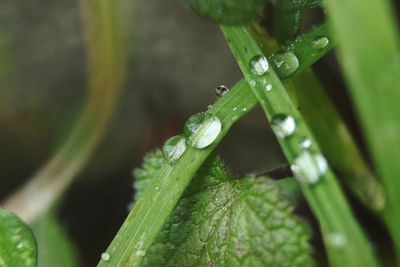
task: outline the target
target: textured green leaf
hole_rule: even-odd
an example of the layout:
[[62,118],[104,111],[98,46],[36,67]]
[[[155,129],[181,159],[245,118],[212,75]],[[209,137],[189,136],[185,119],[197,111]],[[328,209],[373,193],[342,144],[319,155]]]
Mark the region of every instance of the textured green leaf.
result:
[[244,1],[240,0],[186,0],[186,2],[193,10],[199,14],[219,23],[232,25],[236,25],[247,24],[254,21],[261,19],[263,14],[264,8],[267,0],[248,0]]
[[39,267],[74,267],[79,266],[77,254],[74,246],[69,239],[67,235],[54,214],[50,213],[45,215],[38,221],[37,221],[33,227],[34,232],[37,240],[39,253],[38,257]]
[[[178,204],[172,215],[155,241],[148,251],[143,262],[143,266],[291,266],[314,266],[310,255],[311,249],[308,243],[310,233],[307,227],[300,219],[293,215],[293,205],[281,194],[279,185],[272,180],[263,177],[257,178],[251,177],[241,180],[234,179],[228,172],[219,158],[213,157],[200,170]],[[161,151],[157,151],[146,156],[143,169],[135,171],[138,183],[136,187],[140,191],[144,189],[144,180],[152,181],[160,168],[159,163],[163,160]]]
[[27,267],[36,266],[37,260],[37,247],[35,238],[30,228],[26,225],[14,214],[5,210],[0,210],[0,267]]

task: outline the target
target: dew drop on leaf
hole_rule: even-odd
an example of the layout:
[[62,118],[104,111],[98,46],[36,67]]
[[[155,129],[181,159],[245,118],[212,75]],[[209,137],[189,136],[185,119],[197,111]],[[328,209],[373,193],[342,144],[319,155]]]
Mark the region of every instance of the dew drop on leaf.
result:
[[249,84],[251,87],[255,87],[256,85],[256,81],[255,80],[251,80],[250,79]]
[[217,97],[221,97],[225,95],[225,94],[229,92],[229,88],[228,87],[224,85],[222,85],[218,86],[215,90],[215,93]]
[[320,179],[326,172],[328,168],[328,165],[325,157],[320,154],[312,154],[306,150],[299,155],[294,161],[294,163],[291,168],[297,179],[301,182],[305,184],[316,184]]
[[312,145],[312,140],[309,138],[302,138],[300,141],[299,145],[301,149],[305,149],[305,150],[310,148]]
[[295,119],[291,116],[286,115],[282,114],[278,114],[273,117],[271,122],[271,126],[274,132],[278,138],[285,138],[290,136],[295,132],[296,128],[296,123]]
[[260,76],[264,75],[268,70],[269,68],[268,60],[264,56],[258,55],[259,56],[254,56],[250,61],[250,68],[253,74]]
[[272,85],[270,84],[266,84],[265,88],[267,92],[270,92],[272,89]]
[[204,148],[212,144],[217,138],[222,128],[222,124],[218,117],[214,115],[207,113],[202,112],[191,116],[185,124],[184,129],[184,136],[188,145],[195,148],[200,149]]
[[329,43],[329,39],[326,37],[319,37],[317,38],[312,41],[312,45],[311,45],[313,49],[319,50],[325,48]]
[[287,52],[283,52],[273,55],[272,57],[272,61],[275,66],[275,68],[281,78],[285,78],[289,77],[295,73],[299,67],[299,61],[296,55],[289,51],[285,51]]
[[107,252],[103,252],[101,255],[101,259],[106,262],[110,260],[111,257],[109,253]]
[[176,163],[185,151],[186,149],[186,144],[185,139],[182,135],[178,135],[171,138],[166,141],[163,147],[163,153],[164,157],[168,163],[172,164]]
[[347,242],[347,238],[345,234],[341,233],[329,233],[327,236],[327,242],[332,246],[338,247],[342,247],[346,246]]

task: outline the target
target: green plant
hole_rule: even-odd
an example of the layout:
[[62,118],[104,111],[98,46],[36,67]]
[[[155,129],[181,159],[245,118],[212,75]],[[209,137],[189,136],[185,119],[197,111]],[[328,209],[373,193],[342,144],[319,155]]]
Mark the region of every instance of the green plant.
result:
[[[385,1],[373,0],[367,2],[336,0],[270,1],[275,3],[272,29],[273,37],[258,22],[264,17],[267,0],[217,0],[211,1],[187,0],[188,5],[198,13],[218,22],[244,77],[232,89],[219,88],[217,101],[204,112],[198,113],[189,118],[183,128],[183,134],[168,139],[162,150],[156,150],[145,157],[142,168],[134,170],[135,201],[128,216],[108,248],[102,255],[98,266],[310,266],[325,264],[315,260],[310,242],[311,230],[306,222],[294,213],[293,204],[288,200],[303,195],[318,222],[329,264],[333,266],[381,266],[382,262],[371,244],[362,224],[355,215],[340,182],[344,184],[352,195],[388,229],[396,249],[396,256],[400,258],[400,233],[397,223],[400,219],[399,196],[400,184],[397,178],[400,168],[396,147],[400,144],[399,110],[396,105],[400,97],[396,82],[400,72],[400,44],[390,7]],[[234,177],[214,151],[234,124],[257,105],[261,105],[270,124],[290,165],[291,173],[284,179],[275,180],[270,177],[251,175],[242,178]],[[368,163],[332,102],[310,67],[333,49],[338,47],[340,61],[352,95],[373,165]],[[306,9],[321,6],[326,8],[329,20],[299,35],[302,14]],[[16,217],[2,211],[6,216],[0,220],[14,222]],[[376,38],[371,38],[369,31],[379,34]],[[35,262],[36,251],[28,255]],[[32,252],[37,246],[31,242]],[[19,227],[26,229],[20,221]]]

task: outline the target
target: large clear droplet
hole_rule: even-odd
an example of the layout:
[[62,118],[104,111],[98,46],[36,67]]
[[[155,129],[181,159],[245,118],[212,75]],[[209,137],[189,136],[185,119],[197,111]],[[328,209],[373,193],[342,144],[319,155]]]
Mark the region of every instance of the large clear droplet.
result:
[[303,151],[294,161],[294,163],[291,168],[297,179],[301,182],[305,184],[316,184],[320,179],[326,172],[328,168],[328,165],[325,157],[320,154],[312,154],[307,151]]
[[268,70],[269,68],[269,66],[267,58],[261,55],[257,55],[259,56],[254,56],[250,61],[250,68],[253,74],[260,76],[264,75]]
[[206,147],[212,144],[217,138],[220,132],[221,132],[222,126],[221,122],[218,117],[208,113],[201,112],[194,115],[189,118],[185,124],[184,129],[184,136],[186,140],[187,144],[195,148],[201,149]]
[[108,261],[109,261],[111,257],[109,253],[107,252],[105,252],[101,254],[101,258],[102,260],[107,262]]
[[185,138],[181,135],[178,135],[171,138],[166,141],[163,147],[163,153],[164,157],[168,163],[172,164],[176,163],[185,151],[187,147],[186,146]]
[[311,45],[313,49],[320,50],[326,47],[329,43],[329,39],[326,37],[321,37],[317,38],[313,40]]
[[272,60],[274,65],[277,72],[281,78],[285,78],[289,77],[295,73],[299,67],[299,61],[296,55],[290,51],[286,51],[286,52],[279,53],[272,56]]
[[273,117],[271,122],[271,126],[274,132],[278,138],[285,138],[290,136],[295,132],[296,128],[296,124],[295,119],[291,116],[282,114],[278,114]]
[[221,97],[225,95],[225,94],[229,92],[229,88],[228,87],[224,85],[222,85],[218,86],[215,90],[215,93],[217,97]]

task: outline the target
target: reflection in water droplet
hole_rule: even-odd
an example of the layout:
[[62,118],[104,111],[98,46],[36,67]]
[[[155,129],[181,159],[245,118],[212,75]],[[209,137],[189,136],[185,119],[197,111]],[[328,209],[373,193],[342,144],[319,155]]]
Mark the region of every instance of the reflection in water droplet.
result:
[[166,141],[163,147],[163,153],[164,157],[168,163],[173,164],[177,162],[182,155],[186,150],[186,146],[185,139],[182,135],[178,135],[171,138]]
[[217,97],[221,97],[225,95],[225,94],[229,92],[229,88],[228,87],[224,85],[221,85],[215,89],[215,93]]
[[271,126],[274,132],[277,136],[279,138],[285,138],[290,136],[294,133],[296,128],[296,124],[295,119],[291,116],[286,115],[282,114],[278,114],[273,117],[271,122]]
[[215,116],[211,114],[202,112],[194,115],[189,118],[185,124],[184,129],[184,136],[186,140],[187,144],[195,148],[201,149],[206,147],[212,144],[216,140],[218,136],[221,131],[222,127],[221,121]]
[[299,145],[301,149],[309,149],[312,145],[312,140],[308,138],[304,138],[300,140],[300,144]]
[[268,61],[265,56],[260,55],[253,57],[250,61],[250,68],[253,74],[260,76],[264,75],[267,71],[268,71],[269,67]]
[[329,39],[326,37],[320,37],[316,39],[315,39],[312,41],[312,45],[311,45],[313,49],[315,49],[319,50],[325,48],[329,43]]
[[266,86],[265,87],[267,92],[270,92],[272,89],[272,85],[270,84],[266,84]]
[[101,258],[102,260],[107,262],[108,261],[109,261],[111,257],[109,253],[105,252],[101,254]]
[[326,172],[328,168],[328,165],[325,157],[320,154],[312,154],[307,151],[303,151],[294,161],[294,163],[291,168],[297,179],[301,182],[305,184],[316,184],[320,179]]
[[292,75],[296,72],[299,67],[299,61],[297,57],[294,53],[287,51],[286,52],[282,52],[274,55],[272,57],[272,61],[275,66],[275,68],[277,72],[281,78],[286,78]]

